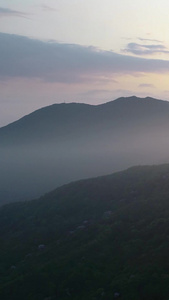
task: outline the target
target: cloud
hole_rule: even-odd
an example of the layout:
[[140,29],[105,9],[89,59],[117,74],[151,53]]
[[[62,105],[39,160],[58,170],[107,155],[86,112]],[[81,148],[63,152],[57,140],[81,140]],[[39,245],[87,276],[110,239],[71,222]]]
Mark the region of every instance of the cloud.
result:
[[47,11],[48,11],[52,12],[57,11],[57,10],[46,5],[41,5],[42,10]]
[[148,41],[153,42],[162,43],[162,41],[161,40],[151,39],[138,37],[137,39],[141,41]]
[[35,78],[49,82],[68,83],[76,83],[81,82],[83,83],[108,79],[117,78],[114,76],[128,74],[135,76],[144,73],[158,73],[169,72],[169,60],[148,59],[119,54],[112,51],[105,51],[92,47],[87,47],[75,44],[63,44],[63,43],[43,41],[21,36],[3,33],[0,33],[0,79],[3,80],[14,78],[27,78],[31,79]]
[[134,43],[128,43],[126,48],[122,51],[130,53],[137,55],[151,55],[159,53],[169,54],[169,52],[164,45],[158,44],[154,45],[154,44],[149,45]]
[[113,91],[120,94],[130,94],[134,93],[130,90],[124,89],[117,89]]
[[[163,43],[163,41],[155,39],[146,38],[136,37],[135,39],[142,41],[150,42]],[[124,37],[121,39],[128,40],[133,40],[133,38],[129,37]]]
[[139,87],[144,88],[154,88],[156,87],[152,84],[148,84],[145,83],[141,84],[140,83]]
[[97,95],[95,96],[101,95],[102,97],[102,94],[111,94],[112,92],[112,90],[100,89],[91,89],[93,90],[89,90],[79,94],[79,95],[86,96],[94,96]]
[[27,15],[28,14],[19,11],[11,10],[13,9],[4,8],[0,7],[0,17],[24,17],[24,19]]

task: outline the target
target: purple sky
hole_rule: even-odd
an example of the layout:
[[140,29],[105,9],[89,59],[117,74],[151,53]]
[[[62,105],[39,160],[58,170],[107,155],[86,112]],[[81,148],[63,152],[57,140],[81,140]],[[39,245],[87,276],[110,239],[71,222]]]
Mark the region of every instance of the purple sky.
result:
[[[82,102],[94,104],[110,101],[121,96],[137,95],[142,97],[147,96],[168,100],[169,96],[168,82],[169,66],[169,43],[167,33],[169,22],[166,10],[169,5],[167,1],[163,0],[159,2],[150,0],[148,4],[145,0],[139,3],[128,0],[123,0],[119,3],[109,0],[104,1],[98,0],[62,0],[55,1],[27,0],[23,1],[19,0],[2,0],[0,6],[0,23],[1,27],[0,42],[0,126],[5,125],[43,106],[63,102]],[[158,27],[156,20],[158,16]]]

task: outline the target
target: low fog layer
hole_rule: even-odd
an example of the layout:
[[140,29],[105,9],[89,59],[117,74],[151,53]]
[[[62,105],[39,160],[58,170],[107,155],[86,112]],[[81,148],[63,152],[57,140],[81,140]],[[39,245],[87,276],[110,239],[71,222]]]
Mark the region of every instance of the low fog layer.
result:
[[145,164],[155,164],[169,162],[169,103],[148,98],[144,99],[133,98],[122,98],[117,100],[103,105],[95,106],[80,104],[64,104],[54,105],[40,110],[18,121],[0,129],[0,138],[1,142],[0,147],[0,203],[12,201],[30,199],[41,195],[63,184],[80,179],[112,173],[134,165]]

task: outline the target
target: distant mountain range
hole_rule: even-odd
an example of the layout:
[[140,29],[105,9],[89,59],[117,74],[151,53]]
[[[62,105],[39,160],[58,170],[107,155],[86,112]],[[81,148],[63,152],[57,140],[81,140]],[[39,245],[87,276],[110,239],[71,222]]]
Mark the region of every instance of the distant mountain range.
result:
[[4,203],[10,201],[29,199],[39,196],[46,192],[51,190],[58,186],[68,182],[84,178],[107,174],[134,165],[143,164],[164,163],[169,161],[169,102],[150,98],[141,99],[133,96],[128,98],[120,98],[114,101],[95,106],[91,105],[74,103],[66,104],[55,104],[51,106],[40,109],[0,129],[0,203]]
[[160,299],[167,300],[169,296],[169,276],[168,272],[169,266],[168,252],[169,244],[169,165],[161,165],[159,166],[150,166],[134,167],[125,171],[106,176],[84,180],[65,185],[36,200],[19,203],[11,203],[0,208],[0,239],[1,243],[0,252],[0,298],[4,300],[58,300],[64,300],[69,299],[80,300],[111,300],[115,299],[132,300],[156,300]]

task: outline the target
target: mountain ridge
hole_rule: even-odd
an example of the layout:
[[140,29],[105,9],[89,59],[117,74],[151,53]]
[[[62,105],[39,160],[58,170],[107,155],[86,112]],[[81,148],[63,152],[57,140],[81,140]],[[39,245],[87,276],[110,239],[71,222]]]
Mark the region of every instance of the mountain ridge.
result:
[[147,97],[143,98],[135,96],[130,96],[132,97],[121,97],[114,100],[99,104],[93,105],[94,104],[80,103],[76,102],[66,103],[55,103],[51,105],[40,108],[24,116],[17,120],[2,127],[0,127],[0,130],[6,128],[15,124],[21,121],[24,121],[29,118],[27,117],[35,116],[39,113],[43,113],[44,112],[48,113],[52,111],[53,113],[53,109],[57,108],[59,109],[60,107],[65,108],[72,106],[74,107],[74,108],[78,106],[80,108],[85,107],[92,108],[96,109],[101,107],[102,108],[116,104],[122,104],[120,103],[127,104],[128,106],[129,102],[142,104],[144,101],[147,105],[149,101],[149,105],[150,103],[150,101],[154,103],[163,104],[169,105],[169,102],[165,100],[155,99],[157,98]]
[[[102,127],[107,126],[107,121],[112,122],[109,126],[119,126],[123,126],[123,120],[125,117],[125,126],[133,121],[136,122],[142,122],[142,117],[146,118],[146,122],[154,121],[153,120],[155,116],[158,120],[163,114],[163,123],[165,122],[165,118],[169,118],[169,102],[148,97],[143,99],[135,96],[131,97],[122,97],[109,102],[97,105],[93,105],[82,103],[66,103],[54,104],[37,110],[12,123],[0,128],[0,134],[1,144],[6,141],[14,143],[16,138],[18,143],[25,139],[29,143],[31,139],[43,140],[43,137],[47,138],[47,134],[51,138],[57,135],[61,136],[67,132],[70,133],[76,132],[83,127],[87,129],[90,136],[89,130],[94,130],[98,125],[98,130],[102,130]],[[81,134],[85,134],[83,129]]]
[[120,98],[109,103],[95,106],[94,105],[73,103],[67,104],[57,104],[38,110],[16,122],[0,129],[0,162],[1,166],[0,175],[0,203],[11,200],[13,194],[14,200],[21,199],[30,199],[38,196],[60,185],[76,180],[111,173],[138,164],[154,164],[167,163],[169,159],[169,102],[160,100],[155,100],[151,98],[145,99],[134,97]]

